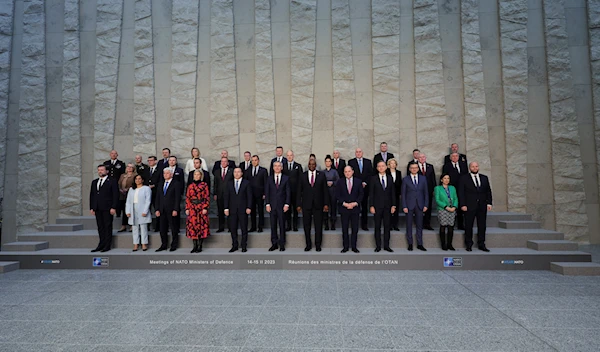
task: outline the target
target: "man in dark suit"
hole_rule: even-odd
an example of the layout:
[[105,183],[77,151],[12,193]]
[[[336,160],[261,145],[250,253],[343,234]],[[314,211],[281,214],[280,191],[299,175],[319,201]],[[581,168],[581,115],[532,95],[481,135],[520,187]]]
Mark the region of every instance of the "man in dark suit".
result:
[[410,173],[409,169],[411,164],[413,163],[417,163],[419,162],[419,158],[420,150],[418,149],[414,149],[412,153],[412,160],[408,162],[406,170],[406,174],[409,175]]
[[218,221],[218,228],[217,233],[223,232],[225,227],[225,216],[224,212],[225,208],[224,198],[226,186],[233,178],[233,169],[230,165],[229,161],[226,157],[222,157],[220,164],[217,168],[213,168],[214,182],[213,199],[217,201]]
[[427,181],[426,177],[419,174],[419,165],[413,162],[409,168],[409,174],[403,179],[402,186],[402,202],[403,210],[406,215],[406,236],[409,251],[413,251],[413,240],[412,231],[413,215],[415,219],[418,249],[426,251],[423,245],[422,233],[423,231],[423,213],[428,210],[429,198],[429,192],[427,186]]
[[277,146],[276,149],[276,156],[272,159],[270,164],[269,175],[272,175],[274,170],[273,171],[273,166],[274,162],[279,162],[283,165],[286,160],[286,159],[283,155],[283,147],[281,146]]
[[[360,210],[364,192],[362,182],[359,178],[353,177],[354,171],[351,166],[344,167],[344,178],[339,179],[337,183],[335,192],[338,205],[338,212],[340,213],[342,225],[343,247],[341,253],[346,253],[351,246],[354,253],[359,253],[357,246],[358,226]],[[348,229],[350,223],[352,228],[351,238],[349,238]]]
[[419,173],[426,178],[427,185],[427,189],[429,193],[427,208],[423,220],[423,229],[433,230],[431,223],[431,218],[433,195],[433,191],[437,183],[435,172],[433,165],[426,162],[427,159],[425,153],[420,153],[418,165],[419,169]]
[[181,198],[181,186],[178,180],[174,179],[172,174],[172,170],[168,167],[163,170],[163,177],[161,182],[159,183],[155,202],[156,216],[160,218],[160,228],[161,246],[155,251],[158,252],[166,250],[168,246],[168,230],[171,229],[172,239],[170,251],[175,251],[178,245],[180,221],[179,215]]
[[344,178],[344,168],[346,167],[346,163],[345,159],[340,158],[340,153],[338,150],[334,150],[333,155],[332,164],[332,168],[336,169],[340,178]]
[[375,154],[373,160],[373,165],[375,166],[377,165],[379,161],[383,161],[387,164],[387,160],[394,158],[394,154],[388,152],[388,146],[386,142],[382,142],[381,144],[380,142],[380,153]]
[[149,178],[149,169],[148,165],[145,164],[141,161],[143,160],[142,156],[138,154],[138,155],[135,156],[135,161],[134,166],[137,174],[142,176],[143,177],[145,182],[146,185]]
[[[151,204],[156,212],[155,202],[157,190],[157,187],[160,182],[161,176],[162,171],[158,168],[157,164],[157,160],[156,156],[148,156],[148,171],[149,177],[146,184],[151,188],[152,192]],[[159,218],[155,217],[152,221],[152,227],[154,232],[159,232]]]
[[486,220],[487,212],[492,210],[492,193],[488,177],[479,173],[479,166],[477,162],[472,162],[468,165],[471,173],[461,176],[458,193],[459,205],[465,214],[465,242],[467,251],[471,251],[473,243],[473,225],[476,217],[478,229],[478,248],[483,251],[490,252],[485,245],[486,227]]
[[[460,179],[462,175],[468,174],[468,168],[467,163],[461,160],[458,153],[452,153],[450,156],[450,162],[445,164],[443,167],[443,173],[449,175],[450,179],[450,184],[454,186],[457,191],[459,190]],[[464,230],[464,213],[458,207],[457,212],[457,225],[459,230]]]
[[467,158],[465,154],[459,153],[459,147],[457,143],[452,143],[451,146],[451,153],[448,155],[446,155],[444,160],[444,164],[448,164],[451,160],[451,155],[456,152],[459,156],[459,161],[465,164],[466,165],[468,165]]
[[251,155],[250,151],[245,151],[244,154],[244,160],[241,162],[240,163],[238,167],[242,169],[242,173],[244,174],[246,170],[252,166]]
[[386,172],[387,170],[386,162],[380,160],[377,164],[377,174],[372,176],[370,183],[370,194],[369,199],[370,207],[370,211],[374,216],[375,231],[374,232],[376,245],[375,252],[380,252],[382,247],[381,234],[381,226],[383,221],[384,234],[383,237],[383,246],[385,251],[393,252],[390,246],[391,215],[396,212],[396,194],[395,185],[392,176]]
[[252,157],[252,166],[246,170],[244,177],[250,181],[252,192],[252,198],[253,200],[251,216],[251,227],[250,232],[257,231],[257,222],[256,217],[258,213],[258,232],[262,232],[264,225],[264,210],[265,190],[265,186],[268,177],[267,170],[259,165],[260,160],[257,154]]
[[355,158],[349,160],[348,165],[352,167],[354,171],[354,177],[360,179],[364,190],[364,195],[362,199],[361,210],[361,226],[364,231],[368,231],[368,206],[369,184],[371,176],[374,174],[372,164],[370,159],[363,158],[363,152],[361,148],[357,148],[355,151]]
[[119,197],[118,181],[109,178],[107,174],[107,166],[103,164],[97,167],[98,179],[92,181],[90,192],[90,213],[95,216],[98,229],[99,238],[99,242],[96,248],[90,252],[106,252],[111,249],[113,228],[112,227],[113,217],[116,213],[116,209],[118,205]]
[[[178,181],[178,185],[180,188],[179,190],[181,195],[185,194],[184,193],[185,181],[184,173],[183,169],[178,166],[177,163],[177,157],[175,156],[170,156],[169,158],[168,165],[162,170],[167,169],[171,170],[171,172],[172,178]],[[161,181],[164,181],[164,177],[163,179],[164,173],[161,173]]]
[[[273,174],[269,176],[265,185],[266,207],[267,212],[270,213],[271,227],[271,239],[272,245],[268,251],[273,251],[279,248],[280,251],[285,251],[286,234],[285,225],[285,213],[289,211],[289,207],[291,196],[289,177],[281,173],[283,168],[281,162],[273,162]],[[278,239],[277,228],[279,226],[280,236]]]
[[199,171],[203,173],[203,177],[202,182],[206,183],[207,186],[210,191],[211,187],[211,184],[210,175],[208,171],[203,170],[202,166],[202,162],[200,158],[194,158],[193,162],[194,164],[194,170],[191,170],[188,175],[187,182],[188,187],[193,181],[193,176],[195,171]]
[[314,219],[315,233],[315,243],[316,251],[321,251],[322,236],[323,230],[323,212],[329,212],[329,196],[326,178],[324,174],[316,170],[316,161],[312,159],[308,161],[308,169],[302,176],[298,182],[297,199],[298,203],[297,212],[303,212],[303,222],[306,244],[305,251],[309,251],[312,249],[311,232],[311,223]]
[[241,168],[235,168],[233,174],[233,180],[228,183],[225,188],[224,199],[224,204],[225,208],[224,213],[228,218],[232,239],[232,247],[229,252],[234,252],[238,250],[238,224],[242,234],[241,248],[243,253],[247,251],[248,229],[248,216],[251,212],[252,202],[252,192],[250,182],[242,178],[243,174]]
[[294,154],[292,150],[288,150],[286,154],[287,160],[284,162],[283,171],[282,171],[284,175],[288,176],[290,184],[291,197],[290,210],[286,215],[286,231],[291,231],[293,227],[293,231],[298,231],[298,220],[299,218],[297,208],[297,192],[298,182],[303,172],[303,169],[301,164],[294,161]]
[[171,152],[169,148],[163,148],[162,151],[162,159],[159,160],[157,166],[160,173],[160,176],[162,180],[162,170],[168,166],[169,164],[169,160],[170,154]]
[[236,167],[236,165],[234,161],[229,159],[228,152],[227,150],[222,150],[221,153],[221,159],[220,159],[216,161],[215,162],[213,166],[213,175],[215,174],[215,170],[216,170],[220,169],[221,163],[222,158],[227,158],[228,162],[228,166],[231,170],[233,173],[233,171]]
[[[107,175],[110,179],[115,181],[118,183],[121,175],[125,172],[126,168],[126,164],[122,161],[118,159],[118,154],[116,150],[112,150],[110,153],[110,159],[104,162],[107,169]],[[121,209],[121,205],[116,208],[116,217],[120,217],[123,210],[125,209]]]

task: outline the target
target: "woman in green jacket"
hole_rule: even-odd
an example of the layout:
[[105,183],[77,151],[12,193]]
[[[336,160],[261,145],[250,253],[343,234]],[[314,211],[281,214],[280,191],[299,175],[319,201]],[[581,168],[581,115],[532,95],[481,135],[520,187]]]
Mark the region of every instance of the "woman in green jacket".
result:
[[[443,250],[456,250],[452,245],[453,233],[458,203],[458,199],[455,187],[449,184],[450,182],[450,178],[448,174],[442,174],[440,181],[441,185],[434,187],[434,198],[437,205],[439,224],[440,222],[440,233],[441,245]],[[447,240],[446,237],[446,228],[447,230]]]

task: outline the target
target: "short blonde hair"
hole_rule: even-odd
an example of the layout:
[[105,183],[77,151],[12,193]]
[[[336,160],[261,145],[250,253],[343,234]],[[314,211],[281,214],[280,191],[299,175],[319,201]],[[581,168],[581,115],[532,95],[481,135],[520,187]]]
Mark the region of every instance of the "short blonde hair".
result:
[[202,170],[195,170],[193,174],[194,176],[197,173],[201,174],[200,175],[200,181],[203,181],[204,173],[203,174]]
[[395,158],[391,158],[387,160],[387,167],[390,168],[390,163],[393,161],[396,165],[396,169],[398,166],[398,164]]

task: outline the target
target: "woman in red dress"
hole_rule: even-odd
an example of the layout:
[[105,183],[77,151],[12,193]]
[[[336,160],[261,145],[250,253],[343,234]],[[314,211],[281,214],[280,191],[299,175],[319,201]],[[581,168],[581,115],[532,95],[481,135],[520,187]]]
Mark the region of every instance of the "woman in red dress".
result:
[[186,236],[192,239],[194,246],[191,253],[198,253],[202,251],[202,243],[204,239],[210,235],[208,210],[210,199],[207,183],[203,182],[203,172],[196,170],[193,175],[193,181],[188,186],[186,194],[186,213],[187,217],[186,226]]

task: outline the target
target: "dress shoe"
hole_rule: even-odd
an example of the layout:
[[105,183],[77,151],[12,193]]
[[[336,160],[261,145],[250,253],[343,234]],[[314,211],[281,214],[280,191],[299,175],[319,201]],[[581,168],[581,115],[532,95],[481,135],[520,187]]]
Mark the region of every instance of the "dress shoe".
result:
[[401,230],[397,227],[393,227],[393,230],[395,231],[399,231]]
[[243,253],[247,252],[247,248],[242,248],[242,252],[245,252]]
[[256,230],[256,228],[252,228],[247,231],[249,232],[255,232]]
[[487,248],[484,244],[483,246],[479,246],[478,249],[485,252],[490,252],[489,248],[488,250]]
[[147,251],[148,249],[149,248],[146,248],[142,249],[142,251]]
[[345,248],[341,250],[341,253],[345,253],[348,252],[348,249]]
[[102,249],[100,252],[104,253],[109,251],[112,249],[108,248],[104,248],[106,249]]
[[423,228],[429,230],[433,230],[433,228],[429,225],[425,226],[423,226]]
[[369,228],[366,226],[362,226],[361,229],[365,231],[369,231]]
[[471,252],[472,250],[472,246],[467,246],[466,249],[466,251]]
[[360,253],[360,252],[357,248],[353,248],[352,251],[355,253]]
[[444,251],[447,251],[448,249],[446,245],[444,245],[440,248]]
[[273,251],[278,249],[278,245],[274,244],[269,248],[269,251]]
[[422,251],[426,251],[428,250],[421,245],[418,245],[417,248]]
[[311,250],[311,248],[312,247],[308,246],[306,247],[305,247],[304,251],[307,252]]
[[121,229],[116,232],[120,233],[125,232],[128,230],[126,229]]
[[283,246],[284,245],[280,246],[279,250],[281,251],[285,251],[285,247]]
[[219,229],[215,232],[217,233],[221,233],[224,232],[224,229]]
[[172,247],[168,250],[171,252],[177,251],[176,250],[177,248],[176,247]]
[[136,249],[132,249],[133,252],[138,251],[137,247]]
[[263,232],[263,228],[261,227],[259,227],[257,232],[262,233]]
[[455,249],[452,245],[448,245],[447,249],[453,251],[455,251]]
[[409,250],[407,251],[413,251],[413,245],[411,244],[409,244],[407,249]]
[[465,230],[464,226],[460,226],[459,225],[458,230]]
[[291,227],[286,227],[285,230],[286,232],[290,232],[291,231]]
[[229,251],[229,253],[231,253],[236,251],[239,249],[236,247],[232,247]]
[[168,248],[166,247],[160,246],[162,247],[160,247],[154,252],[159,252],[164,251]]
[[325,225],[324,228],[324,230],[328,231],[329,229],[329,225]]
[[391,253],[391,252],[395,252],[389,247],[385,247],[384,250]]
[[293,229],[294,232],[297,232],[298,230],[297,226],[296,228],[295,226]]
[[101,250],[98,248],[91,250],[92,253],[98,252]]
[[337,230],[336,229],[335,225],[333,225],[329,228],[333,231]]
[[316,249],[317,252],[320,252],[321,251],[321,247],[319,246],[317,246]]
[[374,251],[376,252],[380,252],[381,250],[381,248],[380,247],[376,247]]

